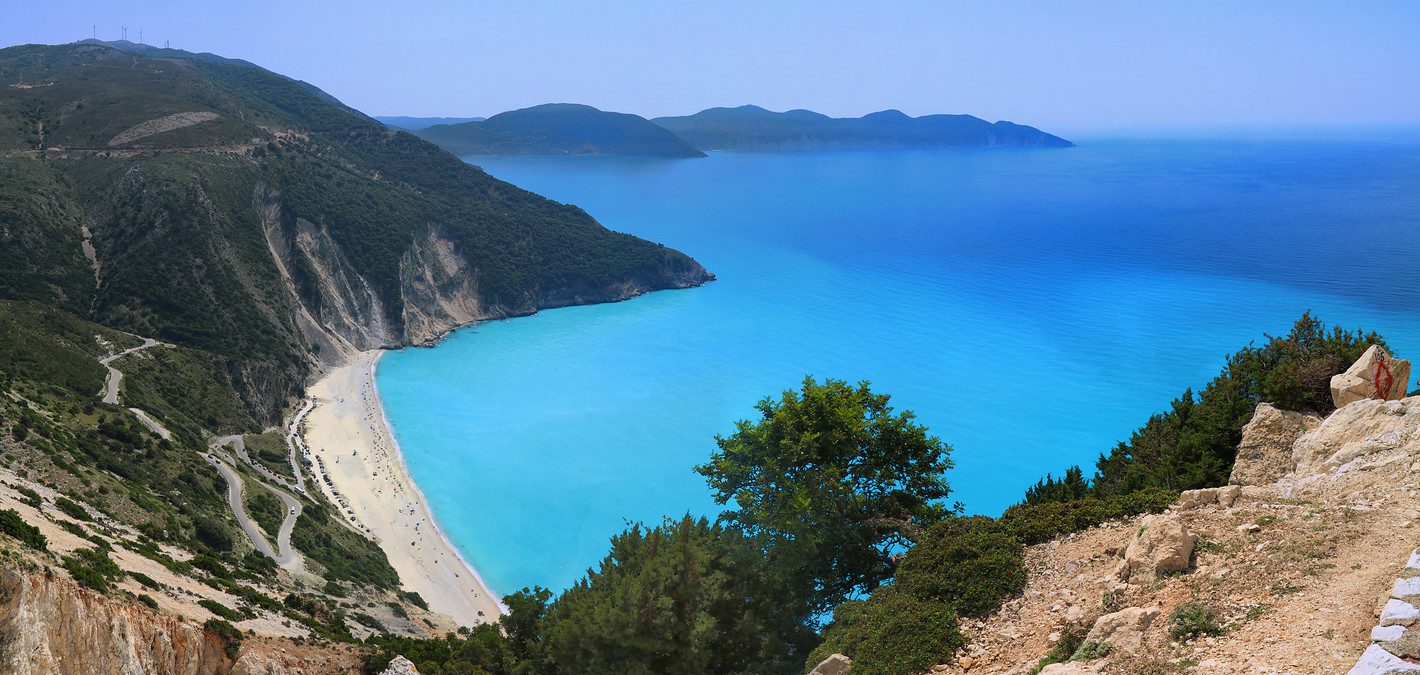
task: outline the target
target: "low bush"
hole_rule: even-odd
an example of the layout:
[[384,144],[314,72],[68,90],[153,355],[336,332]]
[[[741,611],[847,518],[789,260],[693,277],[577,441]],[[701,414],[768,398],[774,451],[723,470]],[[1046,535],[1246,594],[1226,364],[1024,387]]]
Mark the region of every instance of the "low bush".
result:
[[205,629],[216,636],[223,642],[225,655],[230,659],[235,660],[239,652],[242,641],[242,632],[226,620],[214,618],[207,620],[204,624]]
[[9,536],[13,537],[28,546],[37,550],[47,550],[47,539],[38,528],[25,522],[16,510],[10,509],[0,510],[0,531]]
[[1200,603],[1188,602],[1179,604],[1168,616],[1169,633],[1176,639],[1185,639],[1202,635],[1221,635],[1224,631],[1223,627],[1216,623],[1214,610],[1210,606]]
[[1114,652],[1114,646],[1108,641],[1085,640],[1070,658],[1070,661],[1085,661],[1098,659],[1109,655]]
[[208,599],[200,599],[198,604],[219,617],[232,621],[238,621],[242,620],[241,614],[215,601]]
[[73,518],[86,521],[91,520],[91,517],[85,508],[65,497],[61,496],[56,498],[55,505],[60,511]]
[[855,675],[896,675],[926,671],[945,656],[953,654],[965,641],[958,628],[956,614],[947,602],[918,597],[884,588],[865,601],[847,601],[835,610],[833,623],[824,631],[824,642],[811,653],[806,666],[810,669],[833,653],[843,653],[853,660],[852,670]]
[[1061,535],[1095,526],[1108,521],[1144,513],[1158,513],[1177,501],[1179,492],[1162,488],[1149,488],[1128,494],[1111,496],[1101,499],[1091,497],[1067,502],[1053,502],[1037,504],[1019,504],[1006,510],[999,520],[1006,531],[1026,545],[1042,543]]
[[979,517],[953,518],[933,526],[902,560],[894,578],[894,585],[903,592],[948,603],[961,615],[975,616],[994,610],[1004,599],[1020,592],[1026,583],[1027,573],[1024,563],[1024,547],[993,518]]

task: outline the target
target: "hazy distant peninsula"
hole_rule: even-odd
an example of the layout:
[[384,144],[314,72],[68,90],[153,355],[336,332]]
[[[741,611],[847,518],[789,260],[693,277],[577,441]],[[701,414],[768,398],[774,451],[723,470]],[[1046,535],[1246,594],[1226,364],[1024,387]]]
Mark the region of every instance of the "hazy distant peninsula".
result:
[[637,115],[602,111],[590,106],[574,104],[547,104],[498,114],[484,121],[432,126],[424,129],[413,130],[415,134],[457,155],[619,155],[665,157],[703,157],[703,153],[671,132]]
[[991,123],[970,115],[928,115],[914,118],[896,110],[881,111],[858,118],[834,118],[807,110],[773,112],[757,106],[747,105],[734,108],[711,108],[689,116],[654,118],[653,122],[671,131],[701,150],[789,150],[843,148],[925,148],[948,147],[1073,147],[1072,142],[1034,128],[1005,121]]
[[374,116],[374,118],[392,129],[398,130],[413,131],[427,128],[431,126],[457,124],[484,120],[484,117],[425,117],[403,116]]

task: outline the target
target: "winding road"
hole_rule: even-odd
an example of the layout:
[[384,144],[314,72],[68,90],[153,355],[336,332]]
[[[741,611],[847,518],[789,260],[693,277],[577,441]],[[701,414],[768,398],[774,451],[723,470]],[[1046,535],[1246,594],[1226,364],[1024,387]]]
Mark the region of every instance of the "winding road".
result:
[[277,533],[277,551],[273,552],[268,541],[261,533],[257,525],[249,519],[242,504],[242,495],[245,483],[229,463],[235,464],[234,460],[225,453],[220,453],[225,462],[217,458],[219,447],[230,443],[242,458],[246,459],[243,437],[239,435],[215,438],[208,444],[211,451],[204,459],[219,470],[228,483],[228,503],[240,526],[259,552],[271,558],[281,567],[286,567],[296,560],[297,556],[290,547],[290,536],[296,521],[302,511],[302,505],[295,497],[273,486],[258,481],[259,485],[275,494],[284,502],[286,514]]
[[[301,564],[301,556],[290,548],[290,535],[302,510],[302,505],[295,497],[271,485],[258,481],[261,486],[277,495],[285,503],[286,514],[277,534],[277,551],[272,551],[270,543],[248,516],[242,504],[242,495],[245,483],[233,468],[235,461],[225,453],[216,449],[230,443],[242,459],[264,471],[264,467],[252,463],[245,451],[244,439],[240,434],[216,438],[209,441],[209,452],[202,455],[204,460],[218,469],[228,484],[228,504],[240,527],[258,551],[274,560],[278,566],[285,568]],[[142,338],[144,344],[100,358],[98,362],[107,369],[108,375],[104,390],[99,394],[105,403],[118,405],[119,386],[124,375],[109,364],[128,354],[162,344],[150,338]],[[164,439],[171,439],[171,433],[140,408],[128,408],[143,425]],[[283,479],[267,471],[271,478],[289,489],[304,490],[293,450],[290,459],[298,483],[294,487]],[[293,419],[288,429],[287,444],[294,449],[291,436],[310,407],[303,403],[303,407]],[[217,459],[219,453],[227,462]]]
[[105,367],[108,373],[105,388],[101,395],[103,402],[118,405],[118,397],[119,387],[122,377],[122,373],[108,364],[113,361],[134,352],[149,348],[160,344],[155,340],[148,338],[143,338],[143,344],[99,359],[99,363]]

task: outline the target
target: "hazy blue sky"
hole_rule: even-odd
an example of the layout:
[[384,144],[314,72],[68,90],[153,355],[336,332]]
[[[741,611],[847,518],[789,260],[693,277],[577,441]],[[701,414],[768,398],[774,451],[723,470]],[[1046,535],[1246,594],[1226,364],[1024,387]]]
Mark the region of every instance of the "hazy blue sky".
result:
[[495,2],[151,2],[50,0],[8,3],[0,27],[0,44],[59,43],[90,37],[92,25],[101,39],[118,39],[123,25],[134,42],[142,29],[145,42],[247,59],[272,70],[316,84],[349,104],[374,115],[481,116],[547,102],[576,102],[648,116],[691,114],[709,106],[753,103],[777,110],[801,107],[845,117],[894,107],[910,114],[967,113],[1063,131],[1115,127],[1202,125],[1420,124],[1420,1],[1109,1],[1011,2],[819,0],[802,2],[720,0],[705,2],[499,0]]

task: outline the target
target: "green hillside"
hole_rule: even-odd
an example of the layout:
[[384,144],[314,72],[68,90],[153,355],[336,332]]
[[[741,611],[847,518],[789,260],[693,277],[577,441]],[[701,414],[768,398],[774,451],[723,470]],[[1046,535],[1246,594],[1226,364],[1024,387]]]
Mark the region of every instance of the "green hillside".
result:
[[[154,57],[98,44],[16,47],[0,50],[0,275],[0,299],[26,300],[64,309],[86,320],[199,350],[241,399],[249,423],[224,422],[206,432],[246,431],[273,424],[316,365],[320,343],[345,340],[357,348],[414,343],[470,317],[434,317],[435,328],[405,325],[407,315],[437,310],[437,304],[418,293],[460,292],[489,317],[531,313],[542,307],[621,299],[628,293],[696,285],[713,278],[686,255],[603,227],[577,207],[555,203],[491,177],[416,136],[390,130],[308,85],[248,64],[167,50]],[[435,240],[457,252],[466,283],[456,291],[414,288],[411,281],[425,271],[410,249]],[[96,263],[84,254],[86,230]]]
[[484,121],[436,125],[414,131],[418,135],[460,156],[481,154],[578,155],[619,155],[665,157],[704,157],[703,153],[672,133],[636,115],[607,112],[586,105],[566,104],[547,104],[498,114]]

